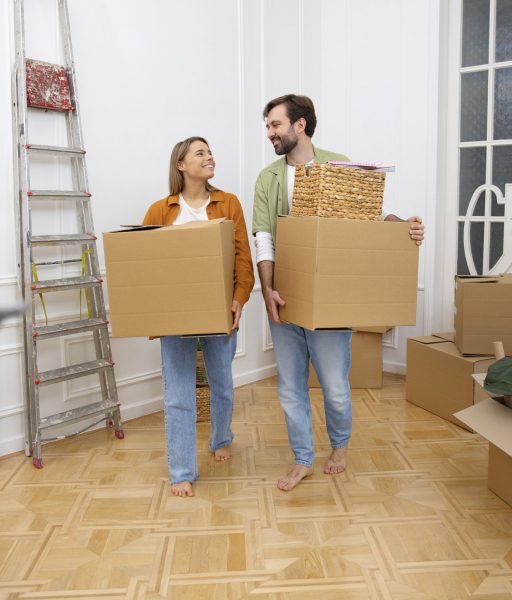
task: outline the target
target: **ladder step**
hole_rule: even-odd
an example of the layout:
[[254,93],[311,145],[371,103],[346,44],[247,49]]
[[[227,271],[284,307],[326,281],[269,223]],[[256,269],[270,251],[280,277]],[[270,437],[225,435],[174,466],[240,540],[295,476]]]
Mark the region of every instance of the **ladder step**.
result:
[[84,277],[76,277],[48,280],[43,280],[33,283],[31,287],[34,293],[38,293],[69,290],[72,289],[78,289],[94,287],[101,285],[102,281],[101,277],[86,276]]
[[108,327],[108,321],[102,319],[95,318],[91,319],[86,319],[55,324],[55,325],[36,327],[34,328],[33,337],[39,338],[50,338],[96,330],[98,329]]
[[100,414],[107,414],[112,412],[119,406],[119,402],[110,399],[106,399],[89,405],[73,409],[45,417],[40,420],[39,429],[44,430],[60,425],[77,421]]
[[43,385],[52,384],[100,372],[101,371],[113,367],[113,363],[105,359],[98,359],[96,360],[77,364],[38,373],[35,380],[37,385]]
[[91,193],[87,192],[75,190],[32,190],[27,192],[27,195],[32,199],[87,199],[91,197]]
[[79,148],[74,148],[54,146],[45,145],[27,144],[26,147],[29,152],[39,154],[39,153],[46,154],[58,155],[62,156],[81,157],[85,156],[86,150]]
[[60,245],[83,244],[89,243],[98,239],[94,234],[64,234],[62,235],[39,235],[30,237],[31,244],[35,246],[49,246]]

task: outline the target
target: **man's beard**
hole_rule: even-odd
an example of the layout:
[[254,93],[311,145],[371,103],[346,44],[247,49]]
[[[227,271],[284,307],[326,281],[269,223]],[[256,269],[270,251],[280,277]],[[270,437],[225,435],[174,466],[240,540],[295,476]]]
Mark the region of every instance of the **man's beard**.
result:
[[294,139],[289,137],[280,138],[280,143],[278,146],[274,146],[275,153],[278,155],[284,155],[288,154],[297,146],[298,142],[297,138]]

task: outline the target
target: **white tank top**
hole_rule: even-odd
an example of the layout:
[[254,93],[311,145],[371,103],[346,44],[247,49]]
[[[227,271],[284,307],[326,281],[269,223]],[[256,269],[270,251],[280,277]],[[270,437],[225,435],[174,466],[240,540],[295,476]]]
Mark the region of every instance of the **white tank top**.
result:
[[206,212],[207,207],[210,202],[210,197],[209,195],[204,205],[198,208],[194,208],[189,205],[186,201],[180,193],[179,200],[180,210],[178,216],[172,225],[179,225],[187,223],[193,221],[203,221],[208,220],[207,211]]

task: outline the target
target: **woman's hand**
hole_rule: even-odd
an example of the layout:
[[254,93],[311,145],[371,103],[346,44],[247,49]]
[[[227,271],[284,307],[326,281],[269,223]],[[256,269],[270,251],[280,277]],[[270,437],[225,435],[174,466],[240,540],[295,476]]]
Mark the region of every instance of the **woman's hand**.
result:
[[239,323],[241,315],[242,307],[239,301],[233,299],[231,308],[233,315],[233,325],[231,329],[231,331],[238,330],[239,326]]

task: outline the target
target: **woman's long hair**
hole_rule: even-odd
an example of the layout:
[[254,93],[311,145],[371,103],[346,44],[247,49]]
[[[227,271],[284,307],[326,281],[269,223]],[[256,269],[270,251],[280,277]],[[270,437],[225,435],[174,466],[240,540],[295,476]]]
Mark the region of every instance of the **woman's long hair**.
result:
[[[170,159],[169,176],[169,192],[171,196],[180,194],[183,190],[184,186],[184,177],[182,173],[178,168],[178,163],[183,161],[192,143],[198,141],[205,143],[209,147],[207,140],[202,137],[197,136],[193,136],[177,143],[173,148]],[[209,192],[218,190],[207,181],[206,180],[205,187]]]

